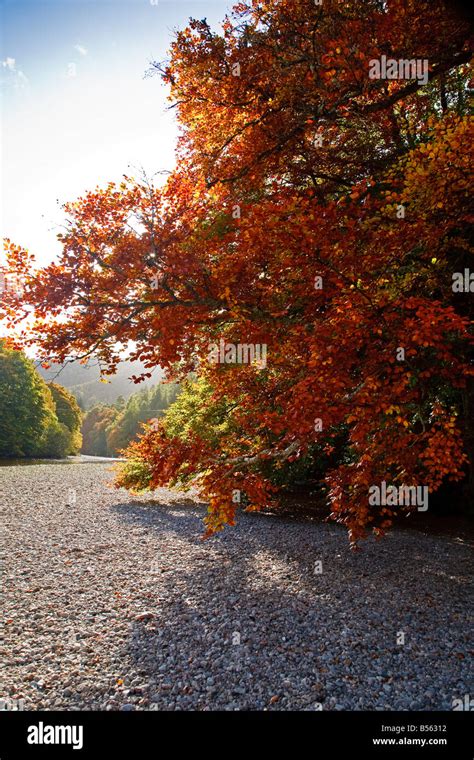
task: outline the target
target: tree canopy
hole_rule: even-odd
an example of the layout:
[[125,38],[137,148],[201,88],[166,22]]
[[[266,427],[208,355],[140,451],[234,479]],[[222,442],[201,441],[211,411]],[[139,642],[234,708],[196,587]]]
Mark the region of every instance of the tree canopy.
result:
[[79,452],[81,442],[80,430],[81,420],[81,413],[74,398],[61,386],[54,384],[47,385],[37,372],[32,361],[21,352],[10,348],[5,341],[0,341],[0,457],[54,457],[59,458]]
[[[117,366],[123,346],[133,342],[132,358],[143,361],[147,370],[160,365],[176,380],[195,372],[209,390],[201,396],[205,417],[225,405],[225,427],[214,437],[196,427],[183,436],[171,425],[148,430],[130,452],[130,463],[119,482],[132,488],[137,462],[146,463],[150,487],[172,483],[183,470],[209,500],[208,533],[234,521],[236,491],[244,493],[250,509],[265,507],[275,499],[275,485],[265,470],[304,457],[315,444],[330,457],[336,435],[346,437],[339,458],[324,476],[333,518],[347,526],[353,543],[371,529],[380,535],[390,524],[396,508],[369,504],[368,489],[375,483],[422,484],[435,492],[445,480],[465,479],[469,464],[472,488],[472,369],[470,365],[472,301],[452,288],[453,273],[464,271],[471,253],[469,183],[472,172],[472,120],[468,115],[469,65],[469,25],[448,3],[407,0],[323,0],[256,0],[238,4],[218,34],[204,21],[193,20],[175,36],[169,62],[154,65],[168,85],[181,126],[176,169],[162,189],[132,178],[94,190],[67,206],[69,221],[59,262],[34,272],[28,252],[7,240],[8,267],[26,281],[22,301],[12,292],[5,310],[13,327],[33,308],[36,320],[17,340],[33,340],[58,361],[95,352],[110,373]],[[399,65],[398,76],[373,78],[374,61]],[[420,62],[418,74],[409,65]]]

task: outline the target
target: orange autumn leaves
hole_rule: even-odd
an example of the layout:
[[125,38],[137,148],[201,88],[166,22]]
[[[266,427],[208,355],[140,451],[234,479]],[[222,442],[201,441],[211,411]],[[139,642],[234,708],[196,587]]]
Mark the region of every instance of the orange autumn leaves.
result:
[[[466,25],[440,3],[351,3],[267,0],[238,6],[235,19],[226,19],[222,35],[212,32],[205,22],[195,21],[176,36],[168,66],[159,67],[176,103],[182,128],[177,168],[161,190],[132,179],[91,192],[70,207],[61,260],[29,277],[22,302],[38,317],[25,337],[57,360],[94,352],[108,371],[114,371],[121,346],[132,345],[132,357],[144,361],[147,369],[160,364],[176,379],[195,372],[211,391],[199,400],[203,419],[214,419],[215,435],[209,436],[205,424],[184,436],[165,428],[150,429],[130,448],[130,461],[119,477],[120,484],[132,489],[192,481],[209,501],[208,533],[233,523],[238,503],[257,509],[275,502],[275,473],[310,455],[314,446],[333,456],[336,433],[345,444],[324,475],[332,516],[346,526],[354,543],[370,528],[382,533],[391,522],[391,510],[368,505],[367,488],[377,482],[420,483],[435,491],[445,479],[462,479],[467,463],[467,423],[459,415],[473,375],[468,363],[471,313],[452,293],[450,273],[471,253],[467,231],[469,179],[472,175],[472,125],[465,108],[468,54]],[[431,82],[424,88],[407,81],[369,80],[368,60],[386,53],[430,59]],[[268,366],[208,363],[209,345],[221,341],[268,346]],[[212,418],[215,408],[223,408],[222,419]]]

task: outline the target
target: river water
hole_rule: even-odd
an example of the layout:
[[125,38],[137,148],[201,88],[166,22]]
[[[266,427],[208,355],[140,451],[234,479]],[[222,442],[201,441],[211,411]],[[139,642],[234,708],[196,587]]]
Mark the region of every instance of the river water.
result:
[[51,459],[15,458],[10,458],[0,459],[0,466],[23,466],[43,464],[49,465],[56,464],[63,464],[98,463],[102,463],[124,461],[123,459],[85,455],[80,455],[76,456],[72,456],[62,459]]

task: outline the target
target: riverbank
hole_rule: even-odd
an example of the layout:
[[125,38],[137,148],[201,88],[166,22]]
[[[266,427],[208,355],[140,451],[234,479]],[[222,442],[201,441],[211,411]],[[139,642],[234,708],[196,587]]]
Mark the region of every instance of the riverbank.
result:
[[0,459],[0,467],[24,466],[39,465],[72,464],[83,464],[102,463],[124,461],[123,458],[93,456],[89,455],[81,454],[76,456],[71,456],[61,459],[48,459],[22,458],[18,458]]
[[455,539],[396,529],[382,541],[366,540],[361,553],[350,553],[346,533],[340,526],[262,514],[241,514],[237,526],[202,542],[204,507],[163,488],[152,496],[136,497],[110,488],[111,464],[85,462],[64,467],[41,465],[3,467],[0,473],[0,502],[5,513],[7,554],[5,575],[6,641],[2,694],[11,700],[23,699],[25,709],[164,710],[347,710],[448,710],[472,688],[469,582],[473,575],[470,549]]

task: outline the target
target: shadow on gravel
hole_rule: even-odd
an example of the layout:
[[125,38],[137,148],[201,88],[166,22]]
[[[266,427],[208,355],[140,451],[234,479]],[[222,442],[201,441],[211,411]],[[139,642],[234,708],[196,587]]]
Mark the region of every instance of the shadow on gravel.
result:
[[317,701],[331,709],[450,709],[453,694],[468,684],[469,610],[468,586],[470,556],[466,547],[435,537],[396,531],[381,541],[367,540],[359,554],[350,552],[345,531],[340,526],[279,518],[263,514],[241,514],[237,525],[203,542],[202,538],[205,505],[145,501],[121,503],[111,508],[127,524],[138,525],[172,545],[174,536],[185,546],[172,571],[156,578],[159,606],[147,620],[135,620],[127,654],[154,691],[159,709],[314,709]]
[[203,542],[202,536],[204,531],[202,520],[206,512],[206,504],[193,502],[185,503],[178,502],[171,504],[164,504],[158,501],[151,500],[147,501],[132,501],[111,506],[111,511],[119,514],[126,523],[135,525],[139,524],[145,527],[178,534],[182,536],[185,532],[187,539],[202,546]]
[[244,545],[249,552],[264,548],[291,563],[297,563],[305,574],[314,572],[316,562],[325,560],[334,568],[346,569],[350,574],[350,580],[354,582],[369,578],[381,587],[381,581],[393,579],[399,587],[404,578],[414,580],[420,585],[424,576],[444,578],[452,586],[469,584],[474,568],[474,559],[467,544],[463,544],[450,537],[432,536],[409,530],[392,532],[380,540],[370,537],[360,543],[360,552],[350,551],[346,530],[337,524],[265,513],[238,513],[236,527],[230,527],[208,539],[203,539],[206,504],[193,502],[165,504],[158,500],[124,502],[110,508],[127,523],[148,528],[160,534],[164,532],[174,534],[205,551],[217,547],[231,551],[238,548],[239,555]]

